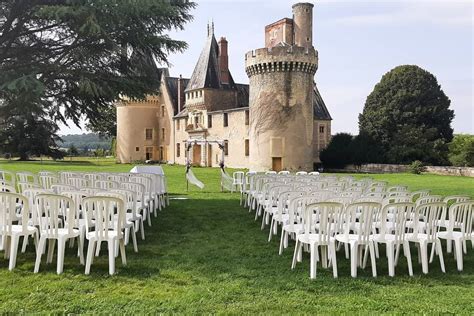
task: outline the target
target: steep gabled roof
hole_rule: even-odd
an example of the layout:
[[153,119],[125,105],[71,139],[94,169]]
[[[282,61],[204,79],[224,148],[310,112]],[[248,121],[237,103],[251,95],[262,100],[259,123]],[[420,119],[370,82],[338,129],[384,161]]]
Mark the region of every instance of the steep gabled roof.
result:
[[314,115],[315,119],[320,120],[332,120],[332,118],[315,84],[314,86],[314,96],[313,101]]
[[[179,78],[173,77],[165,77],[164,80],[172,103],[173,109],[173,113],[174,115],[178,114],[178,82]],[[183,85],[186,87],[189,82],[189,79],[182,78]]]
[[213,30],[208,28],[208,36],[204,47],[201,53],[190,80],[185,90],[186,91],[204,88],[235,88],[235,84],[229,72],[230,81],[229,84],[221,84],[219,66],[218,62],[219,48],[218,44],[214,35]]
[[236,107],[248,107],[249,105],[249,85],[247,84],[235,84],[235,85],[237,89],[237,102]]

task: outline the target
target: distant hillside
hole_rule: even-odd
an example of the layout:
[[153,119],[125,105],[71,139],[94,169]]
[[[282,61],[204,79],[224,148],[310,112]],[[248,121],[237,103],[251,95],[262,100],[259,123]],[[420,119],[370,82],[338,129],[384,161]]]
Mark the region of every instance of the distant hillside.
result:
[[62,142],[58,142],[58,146],[62,148],[68,148],[74,145],[78,149],[82,151],[86,150],[94,150],[100,148],[106,150],[110,150],[111,144],[111,139],[106,137],[101,137],[97,134],[91,133],[83,134],[69,135],[61,136]]

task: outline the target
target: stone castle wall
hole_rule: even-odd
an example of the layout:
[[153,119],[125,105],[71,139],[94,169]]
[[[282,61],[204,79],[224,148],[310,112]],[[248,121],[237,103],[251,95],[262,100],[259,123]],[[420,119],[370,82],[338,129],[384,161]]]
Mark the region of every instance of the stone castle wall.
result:
[[258,171],[275,168],[274,161],[281,158],[280,168],[288,170],[312,170],[314,161],[313,156],[314,117],[313,112],[313,78],[317,68],[317,54],[315,50],[291,46],[293,47],[278,47],[258,49],[246,54],[246,69],[250,82],[250,129],[249,134],[250,146],[253,150],[250,154],[250,169]]

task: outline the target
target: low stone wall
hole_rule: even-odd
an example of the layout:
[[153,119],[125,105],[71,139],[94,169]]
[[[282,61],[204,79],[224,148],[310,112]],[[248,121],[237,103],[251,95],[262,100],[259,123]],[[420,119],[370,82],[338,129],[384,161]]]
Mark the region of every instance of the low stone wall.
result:
[[[392,173],[409,172],[409,165],[383,164],[365,164],[360,166],[348,165],[343,169],[331,170],[327,170],[330,171],[344,172],[363,173]],[[427,173],[443,175],[461,176],[474,177],[474,168],[470,167],[463,167],[441,166],[427,166],[426,169]]]

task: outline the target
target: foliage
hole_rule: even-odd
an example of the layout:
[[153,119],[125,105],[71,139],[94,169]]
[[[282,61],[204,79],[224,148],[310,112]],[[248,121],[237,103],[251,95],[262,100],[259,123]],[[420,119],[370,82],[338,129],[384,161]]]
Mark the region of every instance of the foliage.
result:
[[117,128],[116,121],[116,109],[115,105],[109,105],[98,109],[97,113],[94,117],[90,117],[88,123],[86,124],[86,128],[91,131],[98,134],[103,137],[110,138],[116,137],[117,132],[116,129]]
[[72,143],[68,149],[67,154],[70,156],[78,156],[79,154],[79,152],[77,148],[76,148]]
[[94,149],[101,148],[105,150],[109,150],[111,145],[111,139],[107,137],[102,137],[97,134],[91,133],[83,133],[85,134],[67,135],[61,137],[62,141],[58,143],[60,147],[68,148],[73,145],[80,150],[84,152],[88,152],[90,148]]
[[454,136],[453,141],[449,145],[449,160],[453,166],[461,166],[474,167],[474,135],[459,134]]
[[449,109],[450,101],[443,91],[433,75],[417,66],[407,65],[396,67],[384,75],[373,91],[367,98],[363,112],[359,117],[359,125],[360,133],[372,138],[373,142],[380,144],[384,154],[383,157],[386,163],[408,163],[417,160],[433,164],[447,164],[448,144],[453,138],[453,130],[450,125],[455,113]]
[[[139,253],[134,253],[131,244],[127,247],[127,266],[122,266],[118,258],[116,265],[118,275],[109,277],[107,251],[104,247],[99,258],[95,256],[90,275],[86,276],[73,247],[66,249],[64,273],[57,276],[55,261],[50,265],[42,264],[39,275],[33,273],[35,254],[33,243],[29,244],[26,253],[18,253],[17,268],[9,272],[4,261],[0,268],[0,286],[2,293],[0,312],[7,313],[66,314],[315,314],[342,314],[353,313],[376,314],[392,313],[399,314],[417,314],[421,311],[428,314],[469,314],[472,309],[472,298],[474,278],[474,253],[468,243],[468,252],[464,257],[464,273],[457,272],[454,256],[445,254],[446,273],[441,273],[437,259],[432,264],[428,275],[423,275],[416,259],[416,247],[411,248],[415,277],[408,277],[405,257],[401,254],[394,277],[389,278],[384,246],[380,246],[380,257],[377,261],[377,279],[371,276],[370,264],[365,270],[359,269],[357,279],[350,278],[350,261],[346,260],[343,249],[337,255],[338,279],[333,279],[331,269],[318,268],[316,280],[309,280],[309,253],[303,252],[303,262],[298,264],[294,270],[290,269],[294,245],[291,240],[282,255],[278,255],[279,235],[268,244],[268,229],[262,232],[252,216],[239,205],[239,194],[220,193],[218,168],[195,168],[194,173],[207,185],[203,192],[192,189],[187,193],[183,166],[164,166],[170,194],[188,198],[188,200],[172,199],[171,205],[154,218],[152,227],[146,226],[146,240],[138,239]],[[433,194],[449,195],[458,194],[474,197],[474,183],[471,178],[427,174],[421,177],[409,174],[370,175],[379,180],[387,180],[389,185],[406,184],[410,190],[431,189]],[[37,171],[42,170],[58,171],[63,170],[101,172],[107,171],[126,172],[132,168],[131,164],[118,165],[111,159],[91,159],[82,161],[4,162],[0,160],[0,169]]]
[[326,148],[321,151],[320,155],[320,159],[324,166],[331,167],[341,167],[352,162],[350,147],[353,137],[352,135],[345,133],[340,133],[333,136],[330,142]]
[[409,165],[409,169],[411,173],[416,174],[420,174],[426,170],[426,168],[422,161],[417,160],[415,161],[414,161]]
[[354,136],[349,146],[350,158],[351,156],[350,162],[355,165],[359,166],[368,162],[374,163],[383,161],[383,151],[380,147],[379,144],[375,143],[372,139],[365,134],[360,134],[355,136]]
[[[124,95],[133,99],[157,92],[160,82],[160,71],[156,64],[168,64],[167,55],[183,51],[187,46],[185,42],[174,40],[164,34],[171,29],[180,29],[192,18],[189,12],[196,4],[188,1],[112,0],[37,0],[33,1],[14,0],[0,2],[0,99],[4,107],[0,117],[18,116],[20,121],[32,121],[28,113],[33,113],[36,122],[52,121],[65,123],[70,118],[76,125],[84,115],[95,129],[104,118],[114,102]],[[48,138],[45,142],[52,143],[56,140],[54,126],[49,126],[41,136]],[[103,126],[105,135],[110,128]]]

